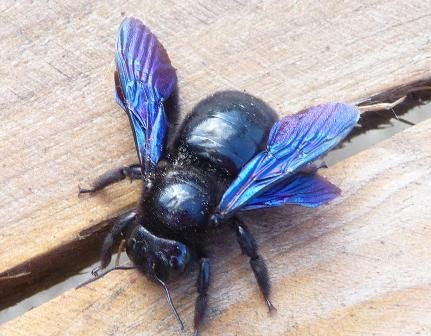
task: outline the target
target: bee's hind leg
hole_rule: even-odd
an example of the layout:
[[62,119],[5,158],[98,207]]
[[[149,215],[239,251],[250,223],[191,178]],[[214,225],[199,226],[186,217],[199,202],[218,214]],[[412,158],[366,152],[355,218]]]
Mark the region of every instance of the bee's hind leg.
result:
[[256,242],[254,238],[245,225],[240,219],[234,218],[232,222],[232,226],[236,233],[237,239],[243,253],[247,255],[250,259],[250,265],[252,269],[260,289],[264,297],[270,312],[276,309],[270,301],[270,292],[271,286],[268,271],[265,263],[262,257],[258,254],[258,250]]
[[115,168],[106,172],[97,178],[94,182],[92,188],[88,189],[79,187],[79,194],[88,193],[93,193],[103,189],[108,186],[115,183],[125,179],[126,178],[130,178],[130,180],[141,179],[142,175],[141,164],[134,164],[129,166]]
[[208,305],[208,291],[210,283],[210,263],[209,258],[206,257],[206,254],[202,253],[200,257],[199,264],[199,273],[197,282],[197,286],[198,296],[195,303],[194,326],[194,334],[195,336],[199,335],[199,331],[203,323],[206,313]]

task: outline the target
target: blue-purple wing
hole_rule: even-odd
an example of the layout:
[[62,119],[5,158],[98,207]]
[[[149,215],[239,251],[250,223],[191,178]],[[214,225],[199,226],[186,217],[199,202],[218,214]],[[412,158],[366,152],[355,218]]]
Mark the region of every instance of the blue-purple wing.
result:
[[285,181],[268,190],[260,195],[254,198],[240,210],[251,210],[260,208],[275,207],[287,204],[293,204],[308,207],[316,207],[329,202],[335,198],[340,194],[340,189],[328,181],[324,177],[317,175],[313,175],[302,173],[296,173]]
[[116,99],[118,103],[128,114],[133,132],[138,156],[145,176],[157,165],[164,148],[167,131],[167,119],[163,103],[172,93],[175,89],[177,80],[176,73],[165,50],[156,37],[140,20],[133,18],[126,18],[120,25],[116,46],[115,60],[117,69],[115,76]]
[[[301,113],[285,117],[274,125],[270,133],[266,150],[257,154],[253,159],[244,166],[239,174],[223,195],[216,212],[220,217],[229,217],[238,211],[253,208],[253,204],[263,204],[267,201],[282,202],[283,195],[292,192],[287,182],[295,174],[338,144],[341,140],[345,138],[358,121],[359,111],[354,106],[338,103],[333,104],[324,104],[307,109]],[[310,179],[302,177],[299,182],[307,182],[311,190],[323,185],[322,180]],[[293,199],[292,194],[285,199]]]

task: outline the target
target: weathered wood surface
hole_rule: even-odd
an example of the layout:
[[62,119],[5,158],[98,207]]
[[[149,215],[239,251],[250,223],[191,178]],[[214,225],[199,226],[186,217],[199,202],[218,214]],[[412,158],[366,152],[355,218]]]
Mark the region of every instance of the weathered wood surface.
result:
[[[273,301],[279,310],[273,316],[268,315],[245,256],[241,255],[232,234],[216,237],[213,248],[213,284],[210,291],[209,320],[204,330],[205,335],[427,335],[431,334],[431,217],[431,146],[428,140],[431,129],[431,119],[413,127],[381,144],[346,160],[328,169],[325,175],[343,189],[343,195],[330,205],[315,210],[293,207],[259,212],[257,216],[246,217],[268,262],[273,280]],[[62,296],[0,327],[0,335],[27,335],[30,329],[32,335],[181,335],[174,317],[170,313],[161,290],[133,270],[121,273],[112,273],[86,287],[68,292]],[[173,286],[173,295],[180,313],[187,323],[187,336],[190,332],[195,294],[194,273]]]
[[[162,40],[178,70],[182,116],[200,99],[210,93],[222,89],[241,89],[264,98],[283,116],[305,106],[325,101],[354,101],[392,87],[412,82],[428,80],[431,76],[431,52],[429,36],[431,5],[424,1],[412,1],[406,4],[378,0],[347,3],[327,1],[323,4],[310,1],[287,4],[283,1],[239,1],[201,2],[185,1],[173,3],[148,1],[123,1],[101,2],[91,1],[33,2],[5,0],[0,3],[0,75],[0,108],[2,119],[0,130],[1,183],[0,198],[0,292],[4,293],[13,286],[37,276],[41,269],[55,271],[58,262],[76,259],[75,248],[104,227],[97,224],[131,206],[137,198],[139,186],[123,183],[94,198],[77,199],[77,183],[89,183],[92,179],[111,167],[136,162],[133,144],[126,115],[114,104],[112,82],[114,42],[117,28],[123,14],[141,17]],[[70,250],[57,252],[72,242],[77,244]],[[269,222],[278,221],[274,216],[264,218]]]
[[[0,284],[2,291],[6,288],[5,277],[29,272],[36,276],[40,268],[53,269],[55,264],[28,262],[35,258],[48,255],[64,244],[85,239],[87,230],[129,206],[137,199],[139,187],[124,183],[95,198],[77,199],[77,184],[88,182],[111,167],[136,162],[135,153],[126,115],[116,105],[113,98],[113,49],[117,28],[124,14],[140,16],[163,41],[178,71],[182,114],[186,113],[199,99],[217,90],[235,88],[264,97],[282,116],[306,106],[325,101],[351,101],[409,82],[427,80],[431,73],[431,52],[429,35],[431,8],[430,2],[418,1],[400,4],[389,1],[375,0],[346,3],[335,1],[318,2],[252,1],[193,2],[113,1],[109,3],[92,1],[33,2],[19,1],[2,1],[0,5],[0,74],[0,107],[2,118],[0,129],[1,184],[0,199]],[[73,256],[73,249],[61,257]]]

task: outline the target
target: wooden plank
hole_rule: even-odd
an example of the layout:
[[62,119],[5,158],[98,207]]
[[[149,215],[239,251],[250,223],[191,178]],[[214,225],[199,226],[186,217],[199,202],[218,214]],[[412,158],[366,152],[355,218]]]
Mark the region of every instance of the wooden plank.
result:
[[[322,101],[352,101],[389,88],[411,82],[428,80],[431,73],[431,51],[428,31],[431,6],[427,1],[412,1],[407,4],[378,0],[344,3],[329,0],[323,4],[311,1],[288,3],[284,1],[218,1],[185,1],[173,3],[146,1],[115,1],[111,3],[69,0],[60,2],[25,2],[3,1],[0,6],[0,52],[1,62],[0,108],[2,115],[0,138],[0,156],[2,160],[0,203],[0,292],[16,291],[13,286],[38,278],[41,271],[54,271],[59,263],[76,260],[78,246],[103,228],[106,219],[133,205],[137,198],[139,186],[125,183],[110,189],[96,198],[77,199],[77,184],[87,183],[110,167],[136,162],[135,153],[126,115],[115,105],[112,95],[113,48],[117,27],[124,14],[140,16],[163,41],[179,73],[180,105],[182,116],[201,98],[217,90],[230,89],[246,90],[263,98],[283,115]],[[67,253],[55,254],[65,246],[72,246]]]
[[[292,207],[263,211],[245,217],[256,237],[262,254],[266,257],[273,281],[273,300],[278,310],[273,316],[268,316],[267,309],[259,292],[245,256],[241,255],[233,234],[226,231],[214,238],[212,243],[213,267],[213,284],[210,290],[209,322],[202,333],[209,335],[415,335],[431,335],[431,285],[431,248],[429,242],[431,238],[431,146],[428,140],[431,129],[431,119],[401,133],[379,145],[327,169],[326,176],[342,188],[342,196],[327,206],[317,209]],[[135,271],[113,273],[79,290],[73,290],[47,303],[0,327],[0,335],[33,335],[167,335],[178,334],[178,325],[170,312],[160,288],[146,280]],[[173,285],[173,296],[190,333],[195,295],[195,272]]]

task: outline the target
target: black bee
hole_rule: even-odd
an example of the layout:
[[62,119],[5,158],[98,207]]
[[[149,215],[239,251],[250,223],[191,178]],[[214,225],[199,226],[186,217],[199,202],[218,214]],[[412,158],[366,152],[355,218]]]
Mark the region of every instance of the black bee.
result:
[[207,293],[210,282],[210,258],[205,252],[204,238],[212,228],[228,223],[235,232],[241,249],[250,259],[250,265],[269,310],[275,309],[270,300],[270,285],[267,268],[258,251],[255,240],[237,213],[242,211],[288,204],[316,207],[333,199],[339,194],[340,190],[315,172],[319,167],[310,163],[339,143],[350,132],[360,116],[355,107],[340,103],[319,105],[278,121],[272,109],[259,99],[242,92],[229,91],[216,93],[200,102],[182,124],[172,149],[166,151],[167,119],[164,104],[176,88],[176,73],[163,46],[145,25],[136,18],[125,18],[120,27],[116,47],[116,67],[115,78],[116,100],[129,116],[139,160],[138,164],[111,170],[97,179],[91,189],[80,189],[80,193],[93,193],[126,178],[143,180],[144,187],[138,208],[121,216],[106,238],[102,249],[101,268],[106,268],[111,259],[114,246],[120,239],[126,239],[126,251],[133,264],[149,278],[162,286],[175,315],[183,326],[170,297],[166,283],[180,275],[192,260],[199,261],[198,295],[195,308],[194,327],[197,335],[207,308]]

